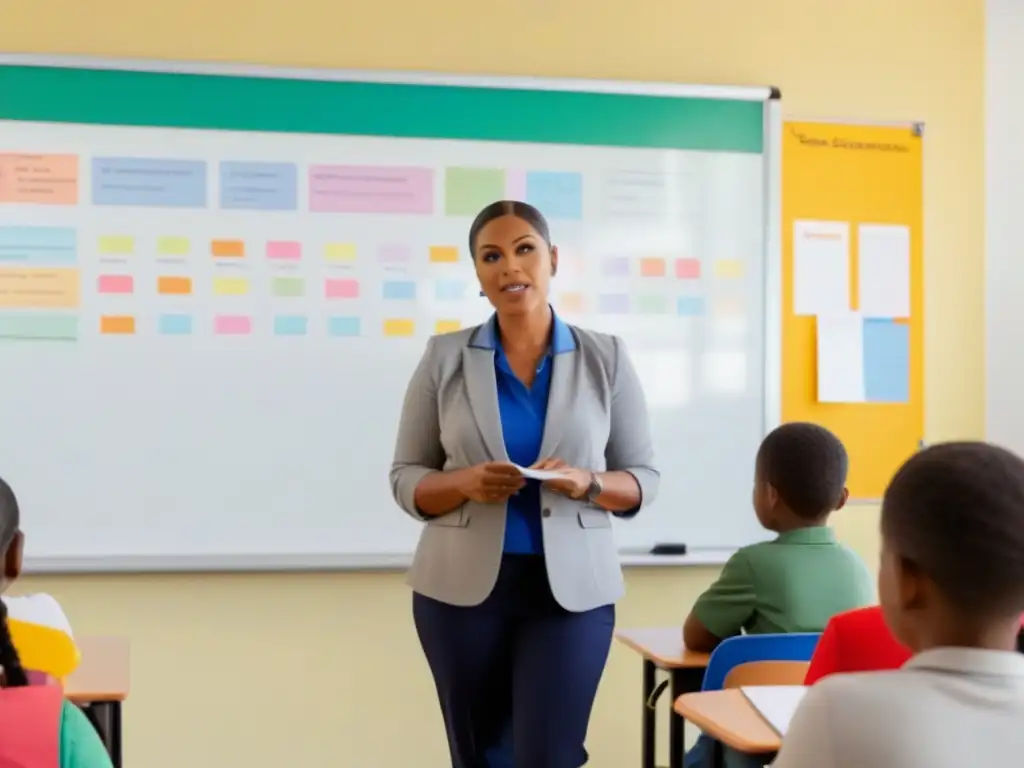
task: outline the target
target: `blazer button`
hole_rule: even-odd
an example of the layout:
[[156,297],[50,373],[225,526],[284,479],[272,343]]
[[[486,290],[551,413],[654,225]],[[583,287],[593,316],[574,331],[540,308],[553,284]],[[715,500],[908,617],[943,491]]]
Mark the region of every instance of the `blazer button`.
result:
[[543,508],[542,512],[542,516],[545,517],[549,517],[551,516],[551,512],[550,508]]

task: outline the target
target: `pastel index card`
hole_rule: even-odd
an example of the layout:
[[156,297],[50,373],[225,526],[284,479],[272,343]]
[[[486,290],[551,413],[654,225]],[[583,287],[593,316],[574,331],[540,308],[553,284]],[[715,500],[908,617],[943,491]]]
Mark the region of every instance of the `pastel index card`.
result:
[[357,257],[357,249],[355,244],[351,243],[327,243],[324,248],[324,259],[329,262],[336,263],[351,263],[356,261]]
[[876,403],[908,403],[910,398],[910,328],[908,324],[889,319],[875,318],[864,318],[862,331],[864,388],[866,401]]
[[13,154],[0,153],[0,203],[21,203],[51,205],[73,205],[78,204],[79,158],[75,155]]
[[459,252],[457,246],[431,246],[429,250],[429,258],[431,263],[457,263],[459,259]]
[[644,277],[664,277],[666,274],[666,267],[664,259],[658,258],[644,258],[640,260],[640,274]]
[[157,241],[157,254],[161,256],[187,256],[191,251],[189,238],[177,236],[160,236]]
[[359,317],[349,316],[335,316],[328,319],[328,335],[336,337],[356,337],[360,335],[361,329],[361,322]]
[[243,258],[245,255],[245,245],[244,241],[238,240],[213,240],[211,243],[211,255],[216,258]]
[[301,259],[302,248],[301,243],[294,241],[269,241],[266,245],[266,255],[269,259],[294,261]]
[[399,244],[380,245],[377,252],[377,262],[384,265],[402,265],[407,264],[412,261],[412,251],[408,246]]
[[558,305],[560,310],[567,313],[581,313],[584,309],[584,303],[583,294],[576,292],[567,292],[559,295],[558,300]]
[[412,281],[386,281],[382,287],[382,298],[386,300],[415,300],[416,296],[416,283]]
[[189,335],[192,331],[192,320],[191,316],[182,314],[166,314],[159,317],[158,324],[158,330],[161,335]]
[[699,279],[701,275],[701,264],[699,260],[694,258],[680,258],[675,260],[675,274],[678,279]]
[[234,315],[219,315],[214,318],[214,333],[220,335],[247,335],[251,333],[252,329],[252,321],[250,317]]
[[497,200],[503,199],[506,183],[504,170],[499,169],[468,167],[448,167],[445,171],[444,181],[445,191],[445,214],[449,216],[474,216],[485,206]]
[[246,295],[249,291],[249,281],[244,278],[214,278],[213,283],[214,295],[229,296],[235,296]]
[[272,280],[272,293],[278,297],[300,297],[304,295],[305,283],[304,279],[300,277],[290,277],[277,277]]
[[99,251],[100,255],[110,256],[121,255],[131,255],[134,251],[134,238],[122,235],[107,235],[99,237]]
[[132,275],[101,275],[97,281],[97,288],[99,293],[104,294],[129,294],[133,293],[134,283]]
[[327,299],[355,299],[359,297],[359,285],[358,281],[350,279],[327,279],[325,282],[325,295]]
[[438,320],[435,324],[435,334],[440,335],[455,332],[461,329],[461,322],[457,320]]
[[136,324],[134,316],[102,316],[100,319],[100,330],[101,334],[118,335],[131,335],[135,333],[136,329]]
[[284,336],[298,336],[307,335],[308,319],[303,316],[282,316],[274,317],[274,331],[275,335]]
[[439,280],[435,285],[435,298],[441,301],[462,300],[467,294],[467,287],[465,282],[460,280]]
[[604,259],[602,271],[605,277],[628,277],[631,271],[629,259],[624,257],[618,257],[614,258]]
[[177,276],[162,276],[157,278],[157,292],[161,295],[190,295],[192,292],[192,279],[189,277]]
[[392,337],[406,337],[413,336],[415,332],[415,322],[411,319],[385,319],[383,325],[383,331],[385,336]]
[[740,260],[732,259],[720,259],[715,261],[714,266],[714,272],[716,277],[724,279],[737,279],[743,277],[743,264]]

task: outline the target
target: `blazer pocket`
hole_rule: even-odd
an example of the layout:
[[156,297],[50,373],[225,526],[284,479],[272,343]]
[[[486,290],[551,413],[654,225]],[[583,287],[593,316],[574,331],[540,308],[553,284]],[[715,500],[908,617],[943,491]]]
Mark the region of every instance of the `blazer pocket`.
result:
[[587,529],[594,528],[610,528],[612,524],[610,513],[603,510],[590,508],[580,509],[577,515],[580,527]]
[[427,526],[454,528],[464,528],[468,526],[470,517],[467,513],[465,503],[455,510],[442,516],[435,517],[427,521]]

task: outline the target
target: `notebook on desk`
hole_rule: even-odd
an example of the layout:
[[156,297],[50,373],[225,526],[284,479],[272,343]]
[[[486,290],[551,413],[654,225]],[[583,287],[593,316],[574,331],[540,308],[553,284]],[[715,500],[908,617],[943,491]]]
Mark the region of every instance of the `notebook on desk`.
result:
[[752,686],[740,688],[742,693],[761,716],[781,737],[785,736],[792,719],[807,690],[806,686]]

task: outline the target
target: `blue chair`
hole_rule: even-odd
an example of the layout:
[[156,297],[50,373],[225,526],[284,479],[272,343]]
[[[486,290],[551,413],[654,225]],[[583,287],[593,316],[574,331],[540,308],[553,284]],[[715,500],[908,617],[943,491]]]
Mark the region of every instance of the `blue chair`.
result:
[[782,634],[741,635],[725,639],[711,654],[703,682],[702,691],[714,691],[722,689],[727,675],[735,667],[741,664],[763,661],[784,661],[809,662],[820,638],[820,633],[792,633]]

